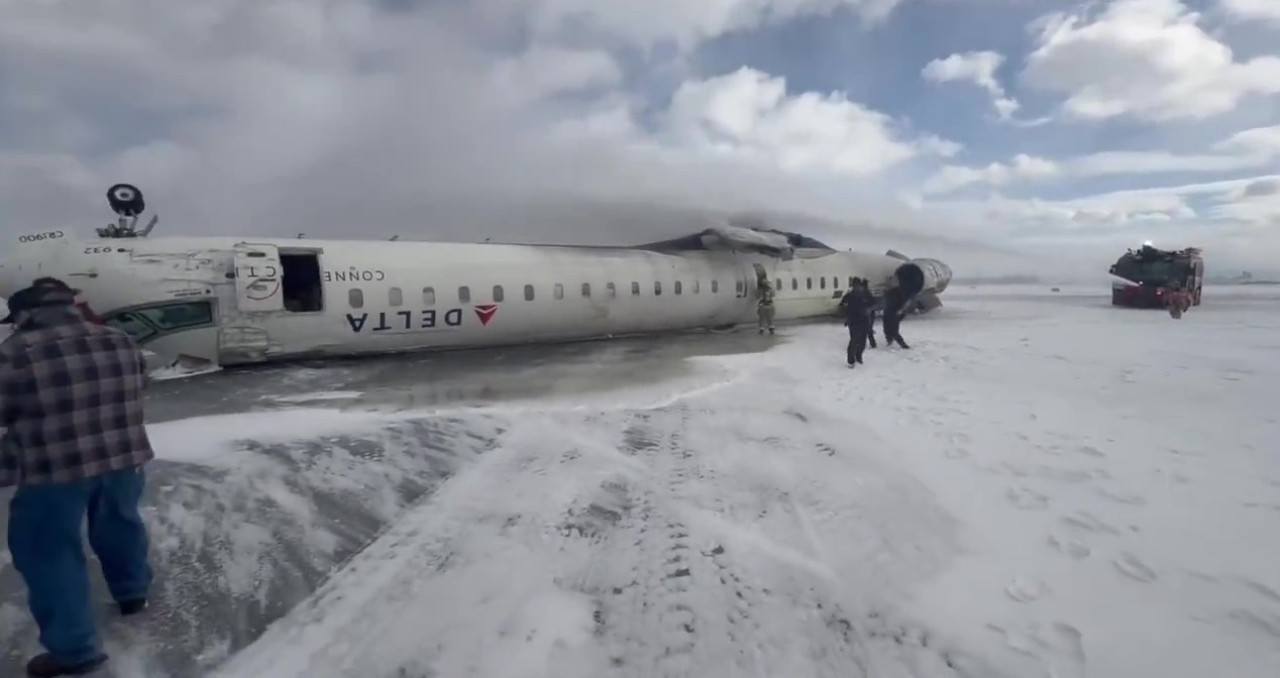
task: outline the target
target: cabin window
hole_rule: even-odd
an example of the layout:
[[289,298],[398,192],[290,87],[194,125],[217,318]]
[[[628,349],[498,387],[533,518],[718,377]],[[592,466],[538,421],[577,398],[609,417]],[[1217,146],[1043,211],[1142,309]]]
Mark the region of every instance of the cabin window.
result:
[[655,296],[661,295],[662,291],[661,281],[654,281],[654,292]]
[[775,280],[775,286],[774,286],[776,291],[781,291],[783,282],[781,278],[779,278]]
[[735,292],[740,295],[745,293],[745,283],[741,280],[737,280],[735,286]]
[[639,296],[641,292],[640,285],[638,282],[631,282],[631,292],[633,296]]
[[471,299],[470,290],[468,286],[462,286],[458,288],[458,298],[460,302],[465,303],[469,303]]
[[678,295],[682,294],[682,281],[674,281],[674,293]]
[[793,290],[797,290],[798,288],[798,279],[794,277],[792,278],[791,279],[791,289]]
[[822,276],[819,280],[819,288],[825,290],[826,288],[826,278]]
[[616,287],[613,282],[607,282],[606,285],[606,290],[607,296],[612,297],[617,297]]
[[494,285],[492,289],[493,302],[500,302],[504,301],[504,291],[502,285]]
[[810,291],[813,287],[813,281],[811,277],[810,278],[806,278],[806,289],[810,289]]
[[838,276],[833,276],[832,281],[832,289],[837,289],[841,286],[839,284],[839,280]]
[[718,280],[714,279],[711,282],[711,293],[718,293]]
[[436,302],[435,291],[433,287],[423,287],[422,293],[423,305],[429,307],[434,306]]
[[348,292],[348,296],[349,306],[352,308],[362,308],[363,304],[363,293],[361,289],[357,288],[351,288]]
[[525,300],[529,301],[533,301],[535,298],[535,293],[534,286],[530,284],[526,284],[524,287],[524,296]]
[[700,291],[700,280],[696,279],[693,282],[693,286],[692,290],[693,294],[698,294]]
[[848,284],[849,288],[852,288],[854,284],[854,276],[850,276],[848,279]]
[[553,289],[553,295],[555,299],[560,300],[564,299],[564,288],[562,284],[556,283]]
[[581,295],[585,298],[589,298],[591,295],[591,289],[589,283],[582,283],[581,288]]
[[403,296],[401,288],[397,287],[393,287],[388,290],[388,301],[390,306],[397,307],[403,305]]

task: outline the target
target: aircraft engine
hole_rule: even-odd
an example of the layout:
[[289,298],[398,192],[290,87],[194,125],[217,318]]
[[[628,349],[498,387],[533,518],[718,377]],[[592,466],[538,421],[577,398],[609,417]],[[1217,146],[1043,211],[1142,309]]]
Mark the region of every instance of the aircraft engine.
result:
[[952,277],[952,270],[943,262],[932,259],[914,259],[908,261],[897,268],[894,274],[901,289],[910,297],[922,294],[929,295],[935,295],[944,291],[948,286]]
[[942,303],[938,295],[948,287],[952,277],[952,270],[943,262],[933,259],[908,259],[904,256],[891,250],[886,254],[905,261],[895,270],[894,275],[900,289],[904,291],[907,297],[913,299],[915,312],[923,313],[941,307]]

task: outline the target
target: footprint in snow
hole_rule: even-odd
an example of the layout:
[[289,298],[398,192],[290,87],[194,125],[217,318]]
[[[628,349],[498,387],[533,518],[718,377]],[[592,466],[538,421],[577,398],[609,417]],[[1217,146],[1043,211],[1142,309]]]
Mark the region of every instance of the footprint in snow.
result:
[[1023,510],[1039,510],[1047,507],[1049,503],[1049,499],[1044,495],[1024,487],[1016,486],[1009,488],[1006,492],[1006,498],[1017,508]]
[[1133,506],[1139,506],[1144,505],[1148,502],[1145,498],[1137,494],[1108,490],[1104,488],[1097,488],[1097,493],[1106,498],[1117,503]]
[[1077,448],[1077,452],[1083,455],[1098,458],[1105,458],[1106,454],[1097,448],[1091,445],[1083,445]]
[[1145,583],[1151,582],[1157,579],[1157,575],[1155,571],[1134,555],[1124,552],[1121,556],[1113,561],[1113,565],[1124,575],[1137,581]]
[[1004,590],[1007,596],[1012,600],[1025,603],[1037,600],[1050,592],[1048,585],[1039,579],[1035,579],[1018,577],[1008,584]]
[[1053,548],[1063,554],[1074,559],[1079,560],[1088,557],[1091,553],[1091,549],[1084,541],[1064,536],[1054,535],[1050,535],[1047,539],[1048,544]]
[[1097,533],[1103,533],[1116,535],[1120,534],[1120,530],[1101,520],[1088,512],[1078,511],[1066,516],[1062,516],[1061,521],[1070,527],[1088,532]]

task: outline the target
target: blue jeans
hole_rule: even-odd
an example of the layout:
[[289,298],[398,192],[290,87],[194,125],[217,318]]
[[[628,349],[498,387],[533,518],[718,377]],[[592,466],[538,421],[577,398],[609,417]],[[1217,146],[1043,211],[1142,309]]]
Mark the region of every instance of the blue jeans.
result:
[[10,503],[8,542],[14,564],[27,586],[29,608],[38,626],[40,643],[60,662],[77,663],[93,659],[99,655],[85,554],[82,546],[81,527],[87,514],[89,541],[100,562],[109,591],[117,602],[146,597],[153,575],[147,559],[149,539],[138,509],[145,482],[145,472],[141,466],[107,473],[81,481],[19,486]]

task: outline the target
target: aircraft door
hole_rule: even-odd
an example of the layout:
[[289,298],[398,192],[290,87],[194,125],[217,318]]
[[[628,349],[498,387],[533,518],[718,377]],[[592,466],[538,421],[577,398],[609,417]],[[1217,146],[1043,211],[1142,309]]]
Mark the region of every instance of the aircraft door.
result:
[[274,245],[239,243],[234,248],[236,302],[238,310],[242,312],[270,312],[283,310],[282,270],[279,252]]
[[755,277],[753,268],[746,266],[739,266],[737,280],[735,283],[735,294],[738,299],[747,299],[752,296],[753,284]]

